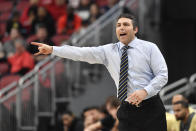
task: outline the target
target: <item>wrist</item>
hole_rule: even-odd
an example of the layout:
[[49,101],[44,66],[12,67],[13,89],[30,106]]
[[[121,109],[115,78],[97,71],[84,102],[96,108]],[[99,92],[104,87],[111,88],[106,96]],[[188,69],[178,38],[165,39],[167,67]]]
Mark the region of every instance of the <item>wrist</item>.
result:
[[50,54],[52,54],[53,50],[53,46],[50,46]]
[[148,94],[148,93],[146,89],[142,89],[146,97]]

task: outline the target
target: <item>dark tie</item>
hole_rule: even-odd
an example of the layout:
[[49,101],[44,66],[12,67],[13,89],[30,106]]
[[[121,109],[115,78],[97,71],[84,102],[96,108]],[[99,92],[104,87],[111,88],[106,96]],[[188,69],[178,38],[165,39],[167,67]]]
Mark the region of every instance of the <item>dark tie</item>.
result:
[[118,91],[118,97],[120,101],[124,101],[127,97],[127,90],[128,74],[128,60],[127,49],[130,47],[128,46],[124,46],[123,48],[123,52],[121,57],[120,72],[119,86]]

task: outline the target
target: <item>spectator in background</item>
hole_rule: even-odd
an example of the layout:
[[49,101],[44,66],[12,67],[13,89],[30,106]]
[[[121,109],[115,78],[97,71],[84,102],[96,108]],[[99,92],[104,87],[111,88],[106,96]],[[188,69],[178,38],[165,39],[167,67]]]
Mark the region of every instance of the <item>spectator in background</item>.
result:
[[[167,131],[177,131],[179,130],[175,128],[178,128],[179,124],[178,120],[177,122],[174,115],[175,114],[166,113],[167,127]],[[184,96],[180,94],[177,94],[173,96],[172,101],[172,105],[176,105],[174,104],[182,101],[184,101],[186,103],[188,103],[188,101]],[[190,106],[189,108],[189,112],[191,113],[195,112],[194,109],[193,110]]]
[[70,5],[67,9],[67,14],[64,14],[66,15],[60,17],[58,21],[57,30],[58,34],[64,34],[69,36],[73,34],[71,33],[73,33],[79,30],[81,26],[81,21],[80,17],[76,14],[75,15],[74,10]]
[[12,28],[10,34],[10,40],[6,41],[4,45],[3,44],[3,48],[5,52],[6,58],[12,56],[15,52],[15,47],[14,43],[16,39],[22,38],[22,37],[18,29],[16,28]]
[[[48,37],[48,35],[46,27],[44,25],[40,24],[41,25],[37,26],[36,32],[36,36],[34,40],[33,41],[46,43],[52,46],[54,45],[53,41]],[[38,50],[37,46],[35,46],[30,44],[27,46],[27,50],[32,54],[34,54],[38,52]],[[41,55],[39,56],[34,56],[36,63],[42,60],[48,56]]]
[[52,16],[55,21],[56,21],[63,15],[67,13],[66,10],[66,1],[64,0],[53,0],[55,1],[50,4],[44,6],[45,8],[46,6],[46,8]]
[[68,0],[70,7],[71,5],[74,9],[78,8],[80,1],[81,0]]
[[[173,104],[179,101],[184,101],[188,103],[188,101],[184,96],[180,94],[177,94],[173,96],[172,100],[172,104]],[[189,112],[191,113],[196,111],[192,108],[190,107],[189,107]]]
[[12,28],[14,28],[18,29],[21,34],[24,34],[25,32],[25,31],[21,23],[20,22],[20,13],[16,11],[12,13],[11,17],[7,22],[6,26],[6,30],[7,34],[10,34]]
[[20,20],[23,26],[24,27],[25,27],[28,33],[30,32],[33,20],[35,19],[37,15],[37,11],[39,6],[38,3],[40,1],[36,0],[30,0],[30,3],[28,7],[24,9],[24,10],[21,16]]
[[101,7],[99,8],[101,8],[100,11],[102,14],[106,13],[107,11],[116,5],[119,1],[120,0],[108,0],[108,4]]
[[118,98],[114,96],[110,96],[112,97],[108,97],[108,99],[107,99],[105,104],[106,108],[109,113],[113,118],[115,121],[115,123],[111,131],[118,131],[118,125],[119,123],[117,117],[117,111],[120,105],[120,102]]
[[54,3],[54,0],[39,0],[39,4],[43,6],[49,5]]
[[173,131],[173,127],[175,127],[176,122],[177,122],[175,118],[174,114],[173,114],[166,112],[166,116],[167,126],[167,131]]
[[90,125],[96,122],[100,119],[98,114],[99,112],[99,108],[97,107],[88,107],[83,110],[82,117],[84,121],[84,128],[85,128]]
[[10,63],[11,67],[11,71],[9,71],[13,74],[16,74],[23,75],[30,71],[34,66],[34,62],[33,58],[29,52],[28,53],[25,47],[25,41],[21,39],[17,39],[14,43],[16,51],[16,53],[12,56],[8,58],[8,62]]
[[77,9],[77,13],[80,17],[82,20],[82,22],[87,21],[89,22],[90,16],[90,11],[91,1],[89,0],[81,0],[78,8]]
[[98,5],[94,3],[94,5],[93,3],[90,7],[90,16],[89,20],[90,24],[91,24],[98,19],[101,15],[101,13],[100,13]]
[[108,5],[108,0],[94,0],[99,7],[104,7],[104,6]]
[[84,131],[96,131],[101,129],[103,131],[110,131],[114,124],[114,120],[111,115],[108,114],[106,110],[101,108],[97,108],[96,110],[92,108],[86,112],[86,115],[84,121],[84,129],[85,127]]
[[109,8],[111,8],[115,6],[119,1],[120,0],[108,0],[108,4]]
[[38,6],[38,10],[36,18],[32,21],[32,23],[31,34],[35,34],[36,30],[36,29],[39,25],[43,25],[47,28],[48,36],[48,37],[52,37],[55,33],[55,23],[52,17],[45,8],[40,6],[39,8]]
[[75,117],[73,113],[70,111],[66,111],[64,112],[63,112],[62,116],[63,130],[61,131],[83,131],[82,128],[83,130],[83,126],[79,119]]
[[174,115],[175,115],[177,121],[180,121],[175,125],[177,126],[174,126],[172,131],[195,131],[196,129],[196,116],[194,112],[190,113],[189,111],[189,107],[188,102],[184,101],[178,101],[172,104],[172,106],[174,111]]

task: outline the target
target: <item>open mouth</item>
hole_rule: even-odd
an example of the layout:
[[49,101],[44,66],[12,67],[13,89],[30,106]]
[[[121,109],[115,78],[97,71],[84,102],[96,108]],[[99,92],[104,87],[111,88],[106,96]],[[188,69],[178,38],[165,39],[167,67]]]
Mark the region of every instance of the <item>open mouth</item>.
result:
[[125,36],[126,34],[127,33],[124,33],[120,34],[120,36]]

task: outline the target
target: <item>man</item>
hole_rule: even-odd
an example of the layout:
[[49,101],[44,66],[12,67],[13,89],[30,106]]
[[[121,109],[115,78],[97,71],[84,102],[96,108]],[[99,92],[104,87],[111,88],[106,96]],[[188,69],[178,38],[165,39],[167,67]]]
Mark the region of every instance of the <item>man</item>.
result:
[[63,130],[61,131],[81,131],[83,127],[82,124],[79,119],[77,119],[71,111],[66,111],[64,112],[63,112],[62,116]]
[[22,76],[28,72],[32,69],[34,68],[34,60],[31,54],[26,50],[25,45],[25,41],[21,39],[17,39],[16,41],[15,39],[14,46],[15,44],[16,53],[12,56],[8,58],[8,61],[11,66],[11,68],[10,72],[13,74],[18,74]]
[[105,103],[106,108],[110,115],[113,115],[111,116],[115,119],[115,123],[111,131],[118,131],[118,128],[119,122],[117,118],[117,113],[120,103],[119,99],[118,98],[114,96],[109,96],[111,97],[108,97]]
[[[37,26],[36,33],[35,37],[33,41],[47,43],[51,46],[55,45],[54,44],[54,43],[48,36],[48,34],[47,29],[45,25],[39,24],[41,25]],[[31,54],[37,53],[38,51],[37,46],[31,45],[28,44],[27,49]],[[36,63],[37,63],[47,57],[48,56],[42,55],[38,55],[40,56],[35,56],[34,58]]]
[[176,125],[177,122],[175,118],[174,114],[173,114],[166,112],[166,116],[167,126],[167,131],[173,131],[173,129]]
[[[179,131],[179,128],[178,130],[179,126],[179,122],[177,120],[176,122],[175,115],[174,114],[166,113],[167,125],[167,130],[170,131],[175,131],[175,130]],[[180,101],[183,101],[187,103],[188,103],[188,101],[184,96],[180,94],[177,94],[173,96],[172,101],[172,105],[176,105],[174,104]],[[195,110],[189,106],[188,109],[189,109],[189,113],[191,113],[195,112]]]
[[196,116],[194,112],[190,113],[189,110],[188,102],[184,101],[178,101],[174,103],[173,106],[174,113],[177,121],[179,121],[175,127],[174,126],[172,131],[195,131],[196,129]]
[[14,44],[17,39],[22,39],[22,37],[18,29],[16,28],[12,28],[10,34],[9,33],[10,40],[6,41],[4,45],[3,44],[3,48],[5,52],[6,58],[7,58],[13,55],[15,52],[16,51],[15,46]]
[[[183,101],[188,102],[188,101],[184,96],[180,94],[177,94],[173,96],[172,101],[172,105],[177,102],[179,101]],[[191,107],[189,107],[189,112],[191,113],[196,111]]]
[[79,30],[81,26],[81,19],[78,15],[74,13],[74,8],[70,6],[68,6],[67,11],[67,13],[59,18],[57,22],[57,33],[60,34],[64,34],[68,36],[73,35],[71,34]]
[[115,121],[112,116],[108,114],[108,113],[105,109],[105,108],[90,107],[90,108],[85,109],[83,113],[84,125],[84,131],[95,131],[99,130],[104,131],[110,131],[113,126]]
[[138,39],[135,35],[138,31],[136,20],[133,15],[123,14],[118,17],[116,25],[116,34],[119,42],[97,47],[75,47],[66,45],[62,47],[49,46],[45,44],[40,43],[32,42],[33,45],[39,46],[39,52],[35,55],[44,54],[51,54],[70,59],[75,60],[88,62],[92,64],[97,63],[105,65],[115,82],[118,92],[118,97],[121,101],[120,107],[117,113],[117,116],[119,120],[119,130],[122,131],[167,131],[166,126],[165,109],[160,98],[157,94],[161,89],[167,82],[168,78],[168,73],[166,64],[164,59],[160,51],[156,45],[150,42],[145,41]]

